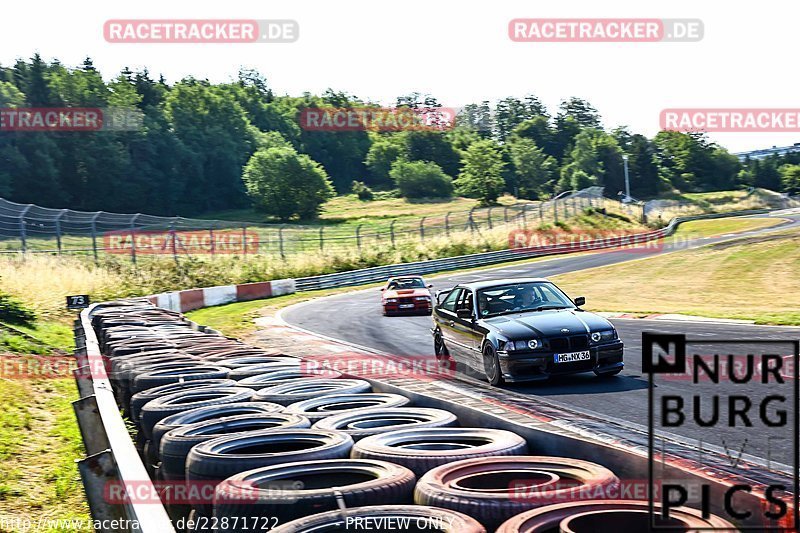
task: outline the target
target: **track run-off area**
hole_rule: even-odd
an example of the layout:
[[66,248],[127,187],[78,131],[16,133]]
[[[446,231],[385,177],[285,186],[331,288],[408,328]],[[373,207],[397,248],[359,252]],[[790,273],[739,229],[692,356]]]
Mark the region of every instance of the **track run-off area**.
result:
[[[688,338],[706,341],[747,339],[752,340],[800,340],[800,327],[755,325],[721,321],[611,318],[625,345],[625,369],[616,377],[599,379],[591,373],[559,377],[546,382],[509,384],[503,387],[520,399],[535,398],[572,413],[585,413],[624,425],[633,431],[646,432],[648,411],[648,376],[642,372],[642,331],[683,334]],[[279,317],[289,326],[375,353],[397,356],[433,356],[432,321],[430,316],[382,316],[379,291],[373,287],[306,301],[283,309]],[[768,215],[785,219],[784,223],[767,228],[670,244],[644,251],[614,250],[558,256],[544,260],[428,277],[435,290],[446,290],[459,283],[483,280],[524,277],[547,277],[730,241],[800,227],[800,213],[796,210]],[[771,439],[749,438],[739,429],[731,429],[731,435],[726,444],[735,443],[730,453],[736,456],[742,451],[742,456],[760,463],[790,463],[789,454]],[[677,427],[669,436],[701,450],[722,449],[720,437],[689,427]],[[662,385],[676,394],[711,396],[720,393],[719,384],[676,380]],[[473,377],[463,376],[456,386],[484,395],[492,393],[489,385]],[[602,302],[590,301],[590,308],[602,310]]]

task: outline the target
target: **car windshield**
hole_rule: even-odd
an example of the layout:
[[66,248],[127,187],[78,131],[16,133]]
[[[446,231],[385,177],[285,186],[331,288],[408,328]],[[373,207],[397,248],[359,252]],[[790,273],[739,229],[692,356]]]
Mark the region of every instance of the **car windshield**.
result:
[[391,290],[398,290],[420,288],[425,288],[425,284],[422,278],[399,278],[390,281],[387,288]]
[[575,309],[574,305],[566,295],[552,283],[546,282],[524,282],[526,283],[506,284],[477,290],[479,315],[483,318],[511,313],[535,311],[549,309]]

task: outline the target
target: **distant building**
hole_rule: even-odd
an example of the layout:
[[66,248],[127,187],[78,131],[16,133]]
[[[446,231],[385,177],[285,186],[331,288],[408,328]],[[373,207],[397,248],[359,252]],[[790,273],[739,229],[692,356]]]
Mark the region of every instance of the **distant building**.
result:
[[794,143],[793,145],[781,147],[774,146],[771,148],[762,149],[745,152],[740,152],[732,154],[738,157],[741,162],[748,158],[753,159],[762,159],[772,155],[783,155],[795,152],[800,152],[800,143]]

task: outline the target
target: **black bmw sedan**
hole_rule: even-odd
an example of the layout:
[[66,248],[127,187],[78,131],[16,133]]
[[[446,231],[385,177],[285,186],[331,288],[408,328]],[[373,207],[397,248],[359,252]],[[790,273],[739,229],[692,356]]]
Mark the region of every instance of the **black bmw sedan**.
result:
[[554,375],[593,371],[597,376],[613,376],[623,369],[623,344],[611,323],[604,318],[580,308],[585,302],[585,298],[579,297],[573,300],[551,282],[542,278],[525,278],[465,283],[437,294],[433,312],[433,334],[436,357],[443,364],[461,363],[484,374],[492,385],[513,382],[542,380]]

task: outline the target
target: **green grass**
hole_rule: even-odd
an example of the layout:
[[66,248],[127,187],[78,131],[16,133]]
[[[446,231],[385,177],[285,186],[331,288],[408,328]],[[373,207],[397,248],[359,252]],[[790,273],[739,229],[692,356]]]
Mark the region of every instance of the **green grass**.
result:
[[733,217],[729,218],[713,219],[691,221],[681,224],[675,234],[677,236],[707,237],[766,228],[780,224],[784,220],[776,218],[738,218]]
[[674,313],[721,318],[754,320],[757,324],[800,325],[800,310],[793,295],[800,294],[800,232],[778,232],[778,237],[749,237],[736,242],[708,246],[610,266],[596,268],[552,277],[567,293],[586,295],[588,301],[587,310],[626,312],[635,314]]
[[[411,200],[404,198],[389,198],[366,201],[359,200],[354,194],[336,196],[323,206],[319,219],[298,221],[303,224],[321,225],[367,223],[373,221],[383,221],[394,218],[401,218],[444,215],[448,212],[459,212],[468,211],[478,203],[475,199],[456,197],[449,199],[427,199]],[[199,218],[243,222],[276,223],[281,222],[252,209],[241,209],[211,212],[203,214]],[[509,205],[525,201],[506,195],[499,199],[500,205]]]
[[[74,347],[73,331],[70,325],[63,321],[38,321],[32,326],[27,326],[15,325],[13,328],[27,334],[48,347],[66,352],[70,352]],[[0,329],[4,326],[0,323]]]

